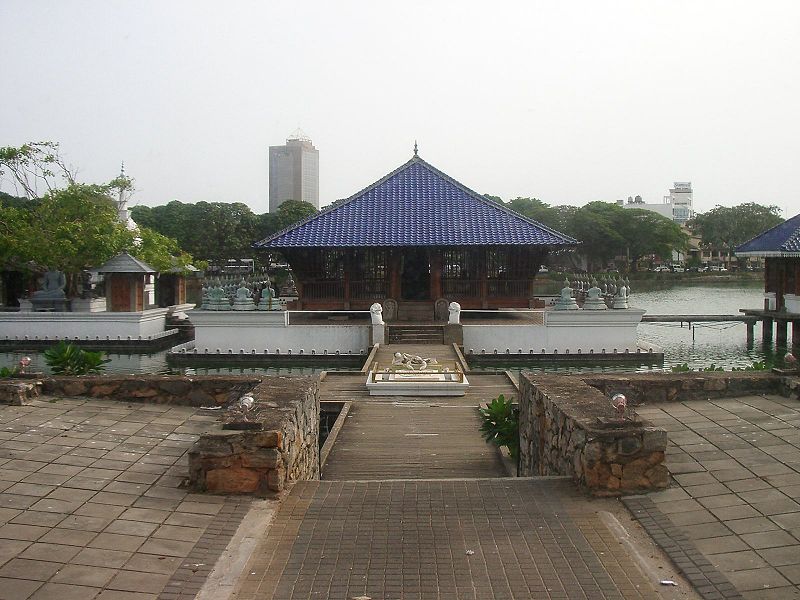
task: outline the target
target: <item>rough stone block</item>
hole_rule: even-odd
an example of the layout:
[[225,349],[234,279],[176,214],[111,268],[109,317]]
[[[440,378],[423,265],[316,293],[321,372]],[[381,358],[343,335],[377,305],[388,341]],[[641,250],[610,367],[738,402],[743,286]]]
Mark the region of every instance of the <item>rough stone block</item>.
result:
[[253,493],[258,491],[260,483],[260,475],[258,471],[250,469],[238,467],[231,467],[233,468],[213,469],[206,472],[205,481],[205,487],[207,491],[219,493]]
[[642,450],[646,452],[657,451],[665,451],[668,441],[667,432],[662,428],[649,426],[644,428],[644,432],[642,438]]
[[276,448],[260,448],[252,452],[241,455],[241,462],[242,466],[257,469],[273,469],[278,466],[280,459],[280,454]]

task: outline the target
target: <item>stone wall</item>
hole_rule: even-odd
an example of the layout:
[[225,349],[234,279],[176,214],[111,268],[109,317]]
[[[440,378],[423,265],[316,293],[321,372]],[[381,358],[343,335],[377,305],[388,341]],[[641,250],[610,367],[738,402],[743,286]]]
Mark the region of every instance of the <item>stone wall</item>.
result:
[[668,485],[669,475],[664,461],[667,439],[666,431],[640,419],[630,409],[627,414],[634,420],[621,421],[606,396],[597,389],[584,383],[580,377],[537,376],[524,372],[520,379],[520,476],[568,475],[572,477],[578,485],[595,495],[616,495],[662,489]]
[[[247,420],[227,423],[216,430],[205,434],[195,443],[189,454],[190,485],[196,490],[220,493],[243,493],[263,495],[281,491],[289,481],[319,479],[319,413],[320,409],[318,379],[309,377],[267,377],[249,392],[256,402]],[[246,429],[232,429],[227,427],[246,427]]]
[[133,376],[86,376],[76,377],[54,376],[41,378],[42,393],[63,397],[76,396],[86,396],[98,398],[109,398],[124,401],[132,401],[191,406],[219,406],[235,399],[254,388],[263,379],[246,376],[199,376],[195,377],[175,376]]
[[632,377],[628,375],[588,375],[581,377],[584,382],[607,395],[616,392],[620,392],[626,395],[629,404],[635,404],[695,400],[699,399],[726,398],[756,394],[785,394],[787,379],[767,371],[762,372],[700,372],[643,374]]

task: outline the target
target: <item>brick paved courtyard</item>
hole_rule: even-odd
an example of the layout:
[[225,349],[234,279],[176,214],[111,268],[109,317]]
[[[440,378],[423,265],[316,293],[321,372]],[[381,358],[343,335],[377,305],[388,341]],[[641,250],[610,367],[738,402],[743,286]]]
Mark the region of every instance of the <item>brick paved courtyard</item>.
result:
[[779,396],[753,396],[735,399],[658,404],[636,409],[643,416],[669,431],[668,466],[674,477],[673,488],[649,496],[673,524],[682,528],[686,535],[747,599],[800,599],[800,402]]
[[25,407],[0,406],[0,600],[91,600],[150,600],[176,598],[181,591],[194,596],[247,509],[248,501],[188,493],[179,487],[186,476],[186,450],[213,418],[191,408],[79,399],[42,398]]
[[365,596],[376,600],[415,599],[489,600],[494,599],[626,599],[663,598],[639,569],[627,551],[596,515],[597,508],[577,493],[570,480],[476,479],[443,481],[303,482],[295,485],[254,554],[235,597],[241,600],[281,600],[319,598],[338,600]]

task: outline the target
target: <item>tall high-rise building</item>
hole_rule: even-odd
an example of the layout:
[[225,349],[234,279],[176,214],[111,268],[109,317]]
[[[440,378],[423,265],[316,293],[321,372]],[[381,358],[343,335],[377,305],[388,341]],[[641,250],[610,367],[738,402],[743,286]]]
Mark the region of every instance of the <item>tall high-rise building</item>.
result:
[[674,186],[670,191],[670,195],[664,198],[665,202],[669,201],[673,206],[673,219],[679,223],[684,223],[689,220],[694,216],[691,182],[674,182]]
[[311,140],[298,130],[287,139],[284,146],[269,146],[269,209],[271,213],[276,212],[279,206],[286,200],[296,200],[308,202],[318,209],[319,205],[319,152],[313,145]]

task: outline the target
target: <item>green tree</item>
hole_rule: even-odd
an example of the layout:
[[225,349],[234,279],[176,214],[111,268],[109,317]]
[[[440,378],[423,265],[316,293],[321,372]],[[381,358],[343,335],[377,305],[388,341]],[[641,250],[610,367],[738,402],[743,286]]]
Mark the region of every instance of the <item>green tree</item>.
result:
[[685,251],[688,245],[689,237],[678,224],[667,217],[654,212],[642,209],[622,209],[623,213],[622,218],[618,225],[624,241],[623,245],[628,261],[630,270],[636,271],[639,260],[644,256],[656,255],[665,260],[671,260],[673,251]]
[[714,248],[731,251],[737,246],[753,238],[767,230],[783,222],[779,206],[766,206],[751,202],[732,207],[717,206],[708,212],[696,215],[688,226],[701,237],[703,245]]
[[557,209],[547,204],[536,198],[530,198],[518,197],[505,204],[510,208],[516,212],[545,225],[556,230],[560,224],[559,213]]
[[318,213],[317,209],[311,204],[304,201],[290,200],[286,200],[278,208],[277,214],[279,230],[290,226],[302,220]]

